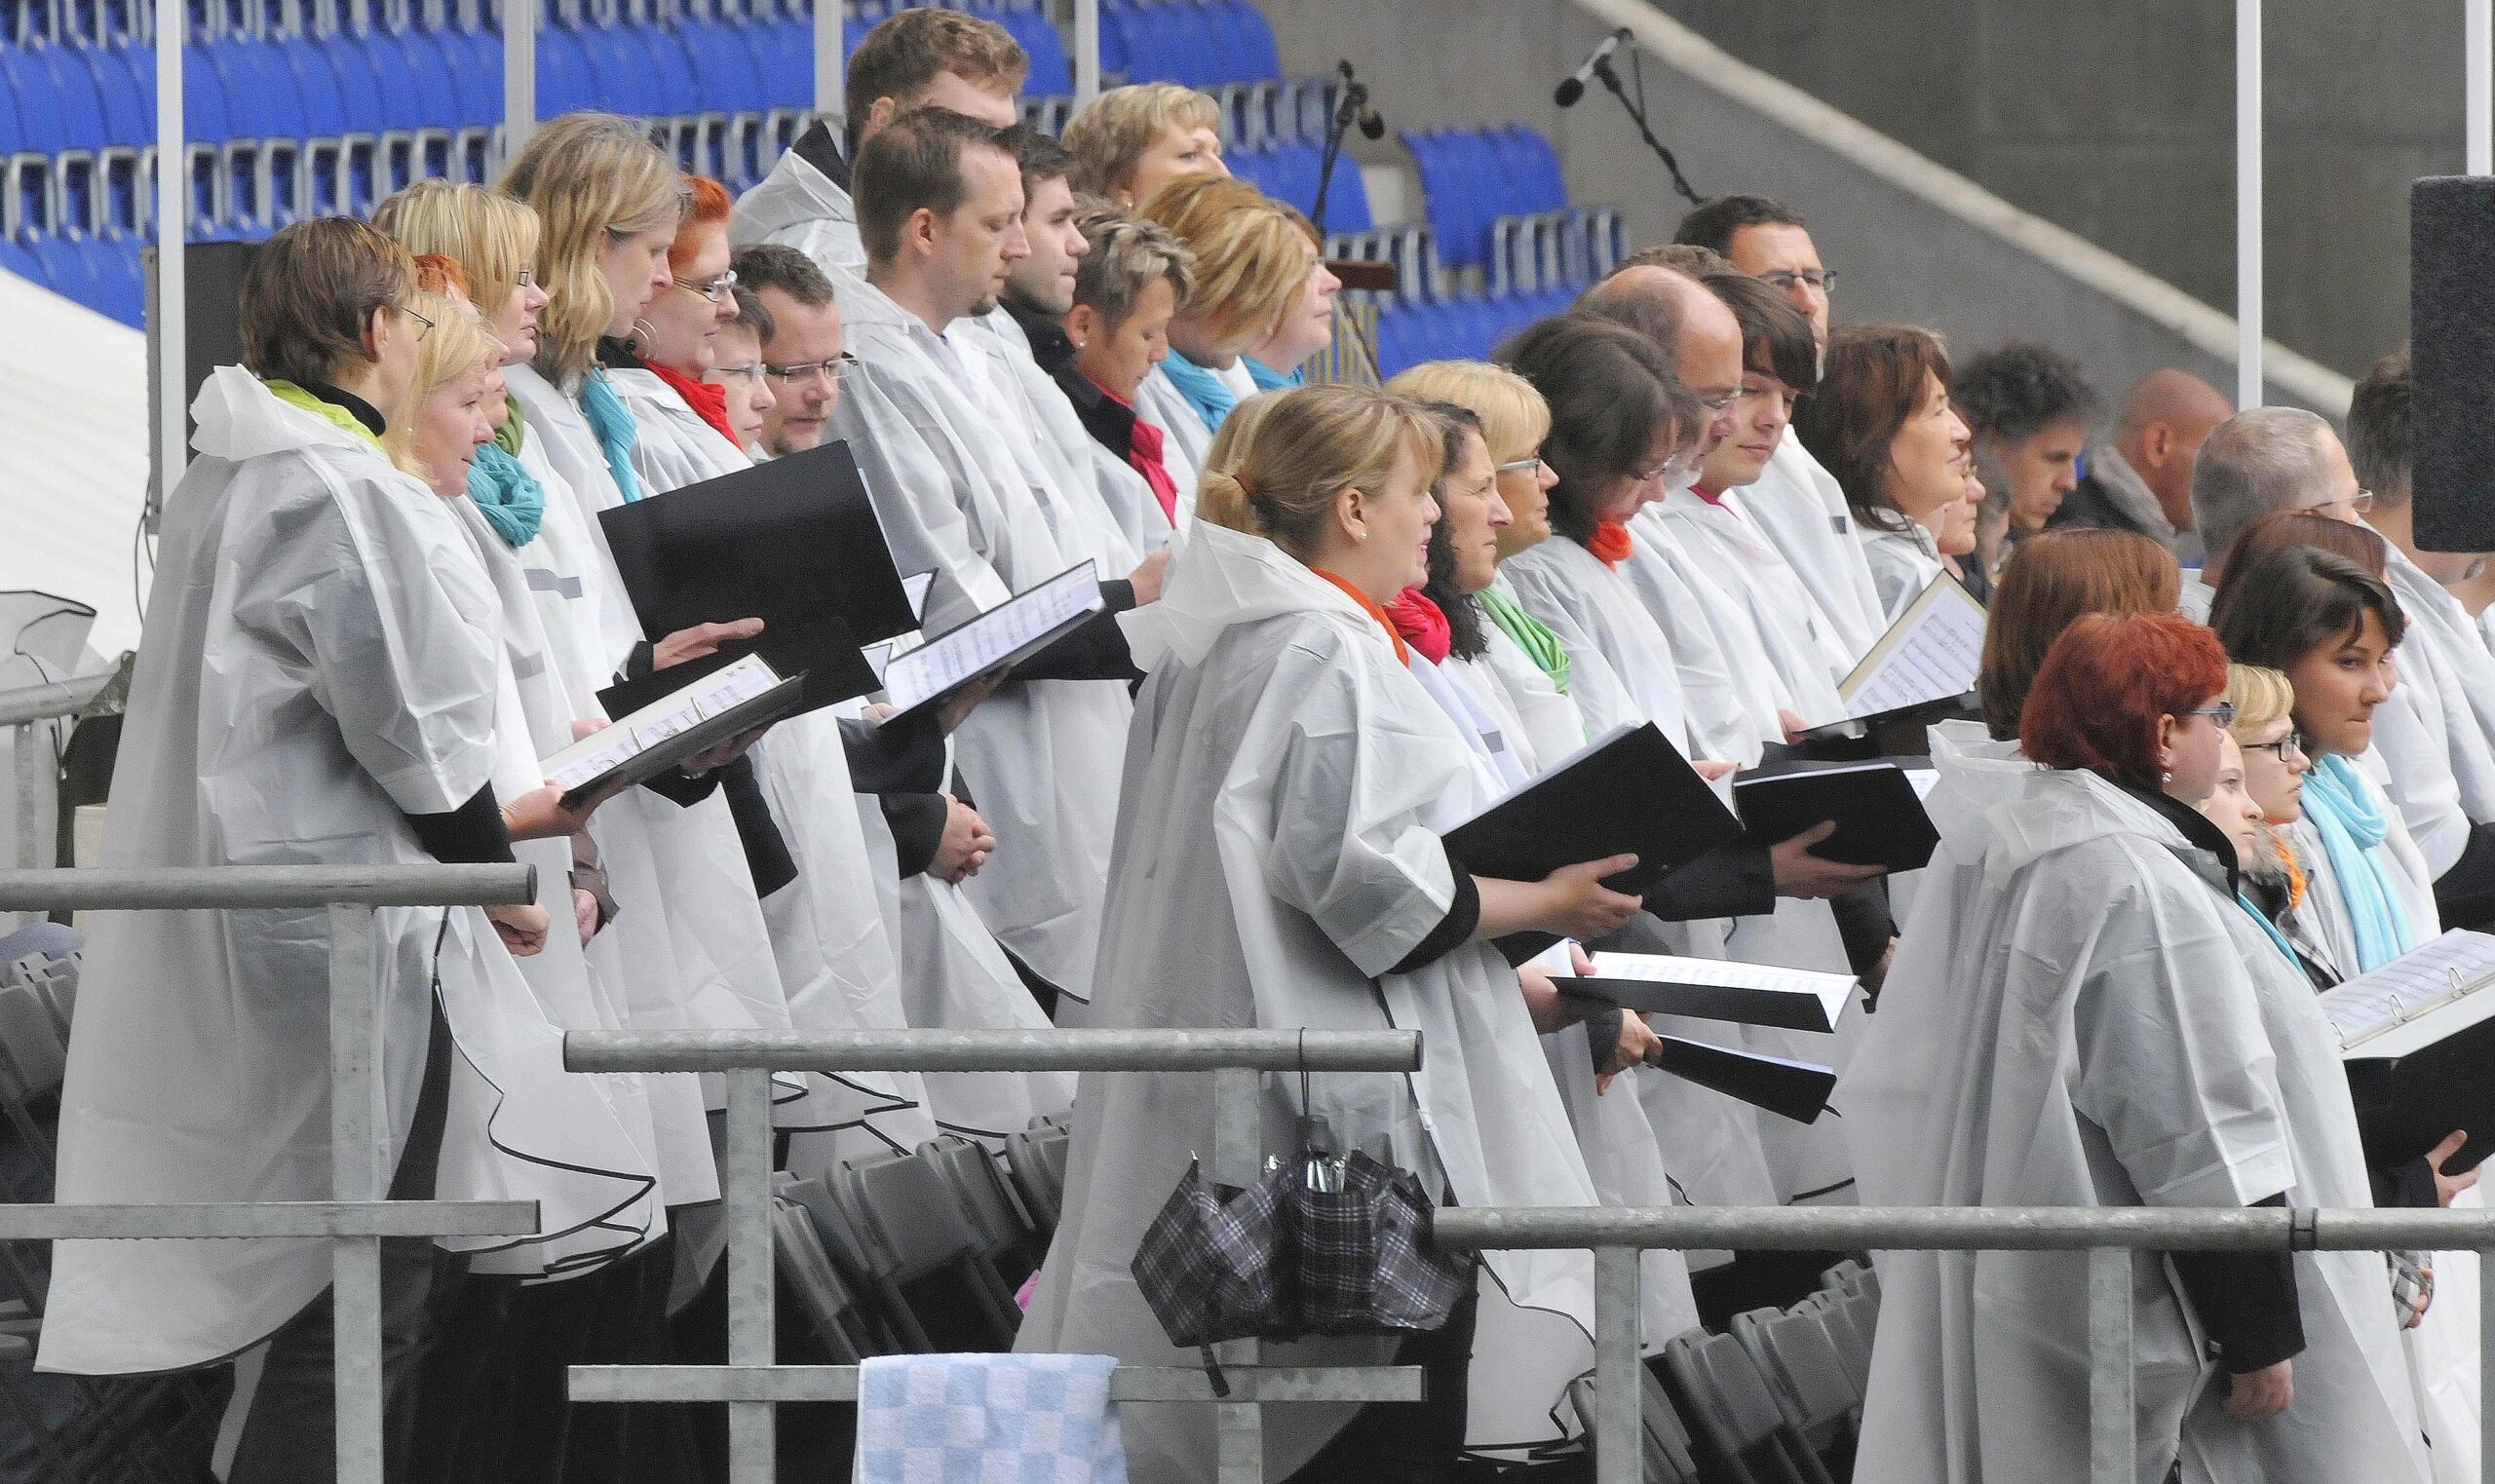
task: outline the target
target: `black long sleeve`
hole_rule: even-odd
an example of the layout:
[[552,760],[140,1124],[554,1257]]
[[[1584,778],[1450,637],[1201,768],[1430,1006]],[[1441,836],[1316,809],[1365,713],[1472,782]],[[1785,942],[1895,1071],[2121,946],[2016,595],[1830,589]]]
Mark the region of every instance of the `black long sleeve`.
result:
[[2445,928],[2479,930],[2495,923],[2495,823],[2473,823],[2462,857],[2436,881],[2433,888],[2440,921]]
[[905,880],[927,870],[941,843],[942,834],[950,816],[951,799],[940,792],[892,792],[876,795],[886,822],[896,842],[897,878]]
[[798,871],[780,827],[770,810],[750,756],[742,756],[718,770],[716,776],[737,831],[758,896],[768,897],[796,879]]
[[[2246,1374],[2291,1358],[2305,1348],[2291,1252],[2177,1252],[2169,1254],[2175,1275],[2228,1374]],[[2255,1207],[2284,1207],[2283,1193],[2252,1203]]]
[[932,793],[941,789],[945,765],[944,738],[940,725],[931,709],[878,723],[857,717],[840,720],[844,750],[854,791],[878,795],[890,793]]
[[1107,609],[1013,669],[1016,681],[1054,679],[1132,681],[1139,679],[1123,628],[1117,622],[1117,616],[1137,606],[1131,580],[1103,581],[1099,586]]
[[1744,837],[1670,872],[1644,894],[1644,909],[1661,920],[1684,921],[1768,914],[1775,910],[1776,898],[1774,869],[1768,846]]
[[515,860],[511,840],[490,783],[455,810],[441,813],[404,815],[421,847],[441,863],[508,863]]
[[1454,881],[1454,899],[1442,921],[1388,971],[1397,973],[1411,972],[1439,959],[1471,939],[1479,923],[1480,905],[1478,890],[1470,873],[1451,855],[1447,857]]

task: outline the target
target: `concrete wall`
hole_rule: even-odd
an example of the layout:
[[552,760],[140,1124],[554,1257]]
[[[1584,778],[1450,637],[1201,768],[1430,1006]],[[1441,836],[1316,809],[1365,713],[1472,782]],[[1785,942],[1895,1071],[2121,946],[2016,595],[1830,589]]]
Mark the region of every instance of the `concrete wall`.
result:
[[[1804,209],[1827,262],[1840,270],[1839,319],[1910,319],[1938,326],[1964,351],[2025,335],[2078,354],[2112,390],[2156,364],[2184,365],[2233,392],[2232,322],[2207,306],[2233,304],[2231,10],[2226,0],[2104,0],[2081,7],[2039,0],[1670,0],[1661,10],[1631,0],[1262,0],[1293,73],[1320,73],[1347,56],[1369,81],[1392,129],[1516,117],[1557,143],[1575,200],[1623,205],[1638,242],[1666,241],[1684,207],[1618,106],[1598,89],[1566,112],[1553,106],[1550,88],[1615,22],[1640,26],[1649,108],[1700,192],[1767,191]],[[2421,47],[2438,18],[2457,38],[2457,7],[2413,0],[2368,0],[2361,24],[2330,0],[2271,0],[2270,334],[2354,370],[2404,333],[2406,181],[2412,174],[2459,169],[2459,60],[2445,44],[2432,66],[2394,68],[2408,37]],[[2274,353],[2268,397],[2344,412],[2344,381]],[[1669,10],[1751,57],[1756,69],[1660,17]],[[1359,151],[1373,161],[1399,153],[1391,135]],[[2333,123],[2356,111],[2369,118],[2363,132]]]

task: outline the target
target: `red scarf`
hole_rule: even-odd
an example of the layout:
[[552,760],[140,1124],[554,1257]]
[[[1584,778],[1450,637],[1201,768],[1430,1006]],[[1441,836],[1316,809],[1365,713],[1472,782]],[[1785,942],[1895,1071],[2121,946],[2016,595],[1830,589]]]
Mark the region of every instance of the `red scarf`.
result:
[[[1177,489],[1164,463],[1165,436],[1163,429],[1136,416],[1130,438],[1129,462],[1145,479],[1174,527],[1176,523]],[[1123,406],[1132,405],[1104,390],[1104,394]]]
[[1347,580],[1325,569],[1311,567],[1311,571],[1348,595],[1383,628],[1392,643],[1399,664],[1408,664],[1409,651],[1389,613],[1364,592]]
[[692,410],[730,442],[732,446],[740,446],[728,421],[725,405],[725,387],[689,378],[666,366],[653,362],[644,362],[647,368],[677,393]]
[[1722,493],[1710,491],[1702,487],[1693,486],[1692,492],[1712,507],[1723,508]]
[[1395,629],[1406,642],[1434,665],[1444,665],[1451,652],[1451,628],[1442,609],[1418,588],[1406,588],[1387,607],[1386,612]]
[[1632,554],[1633,547],[1631,534],[1623,523],[1607,519],[1597,521],[1592,537],[1586,544],[1587,550],[1609,567],[1616,568]]

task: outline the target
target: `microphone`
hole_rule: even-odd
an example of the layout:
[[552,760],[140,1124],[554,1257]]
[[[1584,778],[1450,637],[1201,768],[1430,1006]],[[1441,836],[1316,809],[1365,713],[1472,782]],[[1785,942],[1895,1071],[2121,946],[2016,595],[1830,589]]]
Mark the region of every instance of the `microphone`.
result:
[[1583,96],[1588,82],[1616,50],[1631,38],[1630,27],[1623,26],[1614,30],[1592,52],[1581,65],[1555,89],[1554,103],[1562,109],[1572,106]]
[[1385,131],[1384,120],[1369,103],[1370,95],[1366,85],[1357,80],[1348,58],[1338,61],[1338,72],[1343,84],[1339,111],[1348,123],[1355,120],[1363,138],[1374,140],[1381,138]]

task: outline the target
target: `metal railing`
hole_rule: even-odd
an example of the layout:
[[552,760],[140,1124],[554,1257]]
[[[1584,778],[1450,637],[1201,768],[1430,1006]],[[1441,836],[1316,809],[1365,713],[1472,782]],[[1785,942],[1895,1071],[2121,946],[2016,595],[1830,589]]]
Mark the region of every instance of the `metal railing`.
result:
[[[1460,1250],[1593,1249],[1595,1262],[1595,1413],[1591,1422],[1597,1484],[1637,1484],[1641,1465],[1639,1253],[1644,1249],[1900,1250],[2089,1250],[2090,1478],[2092,1484],[2135,1484],[2131,1258],[2132,1251],[2487,1250],[2495,1247],[2495,1212],[2431,1210],[2020,1207],[1677,1208],[1482,1208],[1439,1210],[1435,1218],[1436,1240]],[[2480,1396],[2495,1397],[2495,1283],[2480,1283]],[[2481,1455],[2495,1479],[2495,1409],[2481,1404]]]
[[38,760],[47,750],[37,745],[37,730],[43,723],[79,714],[115,677],[117,671],[109,669],[90,675],[0,692],[0,727],[14,729],[13,743],[17,835],[15,862],[19,867],[32,869],[40,863],[42,833],[37,824]]
[[[519,864],[292,866],[0,871],[0,911],[213,909],[326,907],[329,938],[331,1199],[324,1201],[0,1206],[0,1239],[76,1239],[322,1237],[331,1242],[337,1477],[341,1484],[381,1484],[383,1455],[379,1240],[385,1237],[526,1236],[539,1230],[536,1201],[388,1201],[380,1153],[378,1026],[372,912],[383,906],[483,906],[534,901],[534,868]],[[0,710],[0,725],[19,714]]]
[[[1259,1081],[1265,1072],[1412,1072],[1421,1064],[1420,1034],[1411,1031],[1171,1030],[1067,1029],[1020,1031],[964,1031],[569,1033],[564,1061],[575,1072],[724,1072],[728,1083],[728,1148],[722,1179],[728,1237],[728,1363],[723,1366],[574,1366],[569,1393],[579,1402],[710,1401],[729,1404],[731,1484],[769,1484],[775,1469],[774,1405],[781,1402],[855,1400],[859,1366],[775,1364],[770,1077],[774,1071],[860,1072],[1077,1071],[1210,1071],[1214,1082],[1211,1173],[1221,1184],[1252,1184],[1262,1163]],[[1198,1367],[1119,1366],[1111,1376],[1112,1399],[1153,1403],[1193,1402],[1216,1407],[1217,1479],[1223,1484],[1263,1484],[1262,1406],[1273,1403],[1421,1400],[1419,1367],[1260,1367],[1258,1342],[1249,1339],[1215,1347],[1230,1391],[1217,1398],[1209,1373]]]

